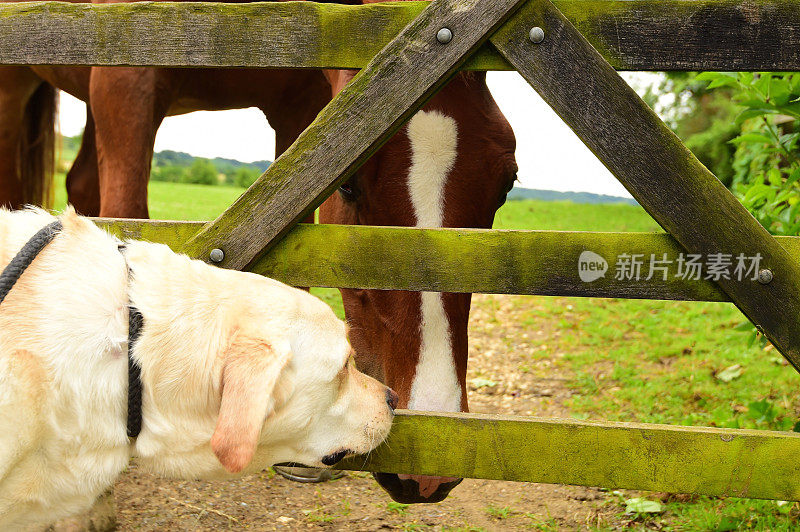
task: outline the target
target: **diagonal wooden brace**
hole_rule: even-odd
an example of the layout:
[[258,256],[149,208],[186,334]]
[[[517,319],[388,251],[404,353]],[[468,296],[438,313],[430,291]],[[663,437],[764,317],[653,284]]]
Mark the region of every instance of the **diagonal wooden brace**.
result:
[[[243,269],[323,201],[401,127],[404,122],[456,72],[459,67],[524,0],[435,0],[425,10],[379,53],[319,115],[290,148],[239,198],[219,218],[207,225],[185,246],[184,251],[190,255],[207,260],[212,249],[222,249],[225,258],[217,264],[228,268]],[[437,32],[443,28],[451,29],[452,40],[443,44],[437,40]]]
[[[750,214],[711,172],[707,170],[549,0],[531,0],[489,40],[595,154],[650,214],[690,253],[707,255],[717,253],[763,257],[760,268],[771,270],[772,280],[765,285],[753,280],[722,279],[717,282],[742,312],[762,330],[783,355],[800,371],[800,266]],[[536,45],[529,36],[530,28],[538,26],[544,30],[544,39]]]

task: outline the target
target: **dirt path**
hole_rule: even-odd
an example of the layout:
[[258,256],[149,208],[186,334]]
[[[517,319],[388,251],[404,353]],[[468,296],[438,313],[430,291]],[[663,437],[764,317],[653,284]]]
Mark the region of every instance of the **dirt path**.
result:
[[[396,506],[367,473],[351,473],[342,479],[324,484],[304,485],[290,482],[269,472],[231,482],[179,482],[162,480],[140,473],[133,466],[116,485],[115,492],[120,530],[262,530],[322,528],[356,530],[402,529],[569,530],[600,526],[616,528],[625,526],[614,496],[595,489],[468,479],[455,489],[446,501],[432,505]],[[565,385],[566,377],[559,368],[558,332],[544,318],[529,324],[520,319],[520,307],[511,296],[481,296],[474,297],[470,329],[469,400],[473,412],[549,416],[569,416],[563,402],[571,394]],[[536,298],[527,298],[531,305],[536,305]]]

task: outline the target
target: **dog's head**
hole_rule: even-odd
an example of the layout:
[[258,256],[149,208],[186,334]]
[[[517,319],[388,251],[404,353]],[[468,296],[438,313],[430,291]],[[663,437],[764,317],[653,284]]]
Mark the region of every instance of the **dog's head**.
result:
[[229,340],[221,355],[221,394],[219,414],[211,444],[214,453],[226,470],[236,473],[251,465],[260,468],[280,462],[296,462],[311,466],[330,466],[348,455],[366,453],[383,441],[388,434],[397,400],[396,394],[384,385],[358,371],[354,364],[346,326],[325,303],[308,294],[276,283],[267,290],[269,295],[259,299],[259,305],[236,313]]

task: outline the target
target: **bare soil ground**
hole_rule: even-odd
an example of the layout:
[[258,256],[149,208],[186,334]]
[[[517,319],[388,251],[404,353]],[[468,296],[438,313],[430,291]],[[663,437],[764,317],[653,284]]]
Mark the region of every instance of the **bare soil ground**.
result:
[[[358,530],[400,529],[469,530],[569,530],[593,528],[625,528],[627,524],[614,496],[596,489],[467,479],[442,504],[397,506],[367,473],[350,473],[340,480],[312,485],[293,483],[268,471],[236,481],[220,482],[180,482],[163,480],[141,473],[134,466],[116,483],[115,492],[119,530],[287,530],[316,528]],[[519,306],[511,305],[511,296],[480,295],[474,297],[470,329],[469,401],[473,412],[567,417],[569,413],[563,402],[571,393],[565,385],[566,376],[556,363],[560,332],[545,320],[524,324],[517,315]]]

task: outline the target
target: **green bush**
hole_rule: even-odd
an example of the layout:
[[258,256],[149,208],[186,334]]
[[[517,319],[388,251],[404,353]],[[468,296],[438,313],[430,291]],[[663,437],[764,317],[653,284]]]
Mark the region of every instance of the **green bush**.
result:
[[151,179],[157,181],[180,183],[185,181],[185,176],[187,168],[179,166],[169,165],[171,166],[154,166],[151,171]]
[[240,187],[246,188],[252,185],[252,183],[262,174],[258,169],[251,167],[246,167],[242,166],[242,167],[237,168],[233,174],[233,184]]
[[210,160],[202,158],[197,158],[189,167],[184,177],[184,182],[188,183],[210,185],[218,184],[218,173],[216,168]]
[[730,93],[740,112],[733,122],[738,130],[738,135],[728,142],[736,148],[733,163],[733,175],[731,189],[761,224],[773,234],[784,235],[797,235],[800,231],[800,160],[798,152],[798,137],[800,133],[800,73],[717,73],[707,72],[697,75],[696,80],[708,83],[708,89],[719,89]]
[[686,72],[666,72],[659,82],[646,87],[643,97],[676,133],[701,162],[715,174],[726,186],[730,186],[734,172],[732,166],[736,148],[728,142],[739,134],[739,129],[734,120],[739,108],[731,99],[731,89],[726,87],[708,89],[707,82],[697,79],[696,73]]

